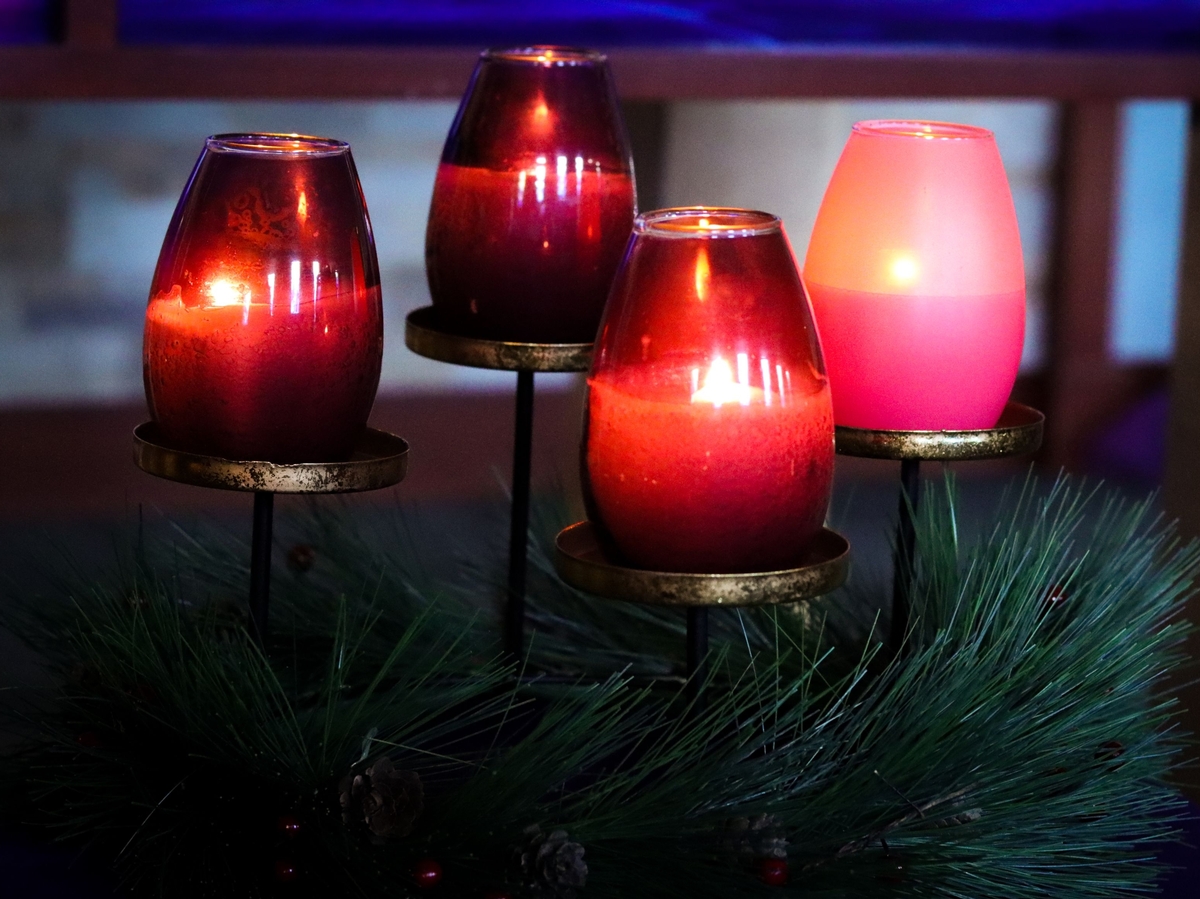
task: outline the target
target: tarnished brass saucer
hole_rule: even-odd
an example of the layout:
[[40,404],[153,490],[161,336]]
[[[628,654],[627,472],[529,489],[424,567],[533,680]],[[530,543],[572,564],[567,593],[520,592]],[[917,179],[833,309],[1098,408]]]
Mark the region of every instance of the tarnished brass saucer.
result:
[[555,564],[560,577],[573,587],[608,598],[650,604],[685,607],[746,606],[791,603],[811,599],[829,592],[844,583],[849,569],[849,544],[844,537],[827,528],[822,530],[810,546],[802,567],[776,571],[729,574],[707,574],[660,572],[621,566],[608,558],[590,521],[583,521],[567,527],[557,535]]
[[389,433],[367,428],[349,461],[326,463],[278,464],[262,461],[238,461],[184,451],[162,444],[156,423],[146,422],[134,430],[134,457],[139,468],[156,476],[192,485],[229,490],[300,494],[359,492],[385,488],[400,482],[406,475],[408,448],[406,441]]
[[1041,446],[1045,417],[1041,412],[1028,406],[1010,401],[994,428],[975,430],[937,431],[899,431],[862,429],[839,426],[835,428],[837,453],[844,455],[878,459],[901,460],[908,459],[946,461],[982,460],[1021,455],[1036,451]]
[[590,368],[593,343],[529,343],[491,340],[464,336],[439,329],[434,308],[430,306],[415,310],[406,317],[405,343],[408,348],[419,355],[440,361],[472,367],[513,371],[552,372],[585,372]]

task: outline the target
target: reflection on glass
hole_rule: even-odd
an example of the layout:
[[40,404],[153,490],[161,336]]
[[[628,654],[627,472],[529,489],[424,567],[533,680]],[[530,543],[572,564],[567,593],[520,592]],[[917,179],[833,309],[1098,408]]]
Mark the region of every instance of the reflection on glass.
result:
[[998,421],[1016,378],[1024,337],[1025,287],[1022,255],[1014,207],[993,133],[982,128],[948,123],[873,121],[855,125],[823,199],[806,256],[804,275],[821,331],[838,425],[872,429],[923,430],[990,428]]
[[483,53],[447,139],[435,183],[426,239],[427,272],[434,305],[447,329],[480,337],[533,342],[591,342],[632,222],[635,198],[630,151],[606,60],[598,53],[549,46]]
[[144,379],[150,411],[168,442],[189,450],[233,458],[284,462],[327,461],[348,458],[367,421],[378,383],[382,354],[382,314],[378,268],[369,222],[349,147],[338,141],[289,135],[222,135],[208,139],[168,228],[150,292],[144,339]]
[[764,213],[722,209],[679,209],[639,215],[605,311],[588,386],[588,404],[582,454],[585,493],[589,514],[618,554],[634,565],[655,570],[706,572],[761,571],[795,566],[823,523],[829,500],[833,462],[833,427],[829,391],[809,306],[779,219]]

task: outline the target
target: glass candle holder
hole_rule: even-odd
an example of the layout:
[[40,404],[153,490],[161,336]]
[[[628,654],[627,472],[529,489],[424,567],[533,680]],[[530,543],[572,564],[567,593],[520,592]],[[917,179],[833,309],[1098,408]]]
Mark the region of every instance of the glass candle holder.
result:
[[856,123],[835,170],[817,216],[804,267],[804,281],[811,296],[828,367],[837,425],[887,430],[953,430],[992,428],[1003,411],[1017,374],[1024,339],[1025,281],[1018,227],[1008,183],[992,132],[980,127],[937,122],[871,121]]
[[348,144],[337,141],[291,135],[245,134],[208,137],[169,226],[152,283],[145,324],[144,381],[150,412],[166,441],[183,449],[235,459],[285,463],[335,461],[349,457],[365,426],[377,390],[382,356],[383,326],[378,267],[369,219]]
[[635,192],[630,149],[606,58],[597,52],[554,47],[486,51],[480,58],[447,139],[436,178],[426,236],[426,266],[432,301],[443,326],[454,332],[487,339],[545,343],[591,342],[635,214]]
[[694,208],[653,212],[638,217],[604,314],[589,380],[582,466],[587,512],[618,555],[637,567],[663,571],[714,573],[765,571],[795,567],[824,522],[830,495],[834,450],[832,410],[822,356],[808,301],[779,218],[748,210]]

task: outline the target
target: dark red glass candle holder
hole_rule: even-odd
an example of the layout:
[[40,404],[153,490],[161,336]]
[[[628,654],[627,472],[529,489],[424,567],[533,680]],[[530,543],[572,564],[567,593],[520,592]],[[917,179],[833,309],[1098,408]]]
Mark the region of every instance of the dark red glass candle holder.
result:
[[623,248],[629,236],[636,205],[630,149],[606,58],[595,52],[554,47],[486,51],[479,60],[448,137],[435,182],[426,239],[426,261],[430,292],[442,327],[465,336],[523,342],[560,343],[592,341]]
[[235,459],[286,463],[335,461],[348,458],[364,429],[377,389],[382,358],[383,326],[378,267],[369,219],[348,144],[337,141],[291,135],[246,134],[209,137],[168,227],[150,293],[144,340],[144,379],[149,409],[166,442],[189,451]]
[[658,211],[639,216],[604,312],[590,376],[583,450],[584,488],[589,514],[618,555],[637,567],[662,571],[718,573],[778,570],[796,566],[824,522],[830,495],[834,454],[834,431],[830,395],[811,309],[780,221],[769,214],[744,210],[696,208]]

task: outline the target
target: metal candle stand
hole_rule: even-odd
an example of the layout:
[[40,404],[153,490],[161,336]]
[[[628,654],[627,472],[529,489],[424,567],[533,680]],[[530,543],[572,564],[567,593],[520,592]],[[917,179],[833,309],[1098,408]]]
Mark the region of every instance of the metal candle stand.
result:
[[582,521],[562,530],[556,538],[556,569],[565,582],[581,590],[607,598],[687,609],[687,634],[686,651],[689,697],[699,706],[702,687],[707,677],[708,612],[711,607],[737,607],[802,602],[832,591],[844,582],[849,569],[849,543],[840,535],[825,527],[807,548],[797,567],[778,571],[718,574],[659,572],[625,566],[611,556],[591,521]]
[[523,655],[534,391],[534,373],[539,372],[585,372],[590,368],[593,344],[589,343],[533,343],[482,339],[445,330],[438,321],[434,306],[413,310],[406,318],[405,342],[408,348],[420,356],[462,366],[517,372],[517,376],[507,599],[504,623],[504,647],[511,657]]
[[893,576],[893,604],[890,640],[893,649],[900,650],[909,629],[916,546],[914,519],[920,496],[920,462],[925,461],[975,461],[1016,456],[1035,452],[1041,445],[1045,416],[1031,407],[1009,401],[995,427],[989,429],[946,431],[898,431],[861,429],[838,426],[835,430],[836,450],[841,455],[901,461],[901,485],[896,536],[896,553]]
[[262,461],[240,461],[189,452],[170,446],[164,442],[155,423],[148,421],[134,430],[135,463],[144,471],[163,478],[196,486],[254,493],[249,604],[252,632],[262,645],[268,635],[268,622],[274,497],[276,493],[299,494],[324,494],[371,491],[395,485],[403,479],[407,470],[408,445],[402,438],[368,427],[359,441],[351,458],[343,462],[279,464]]
[[[817,539],[805,566],[794,570],[743,575],[700,575],[651,572],[617,566],[606,557],[589,522],[581,522],[558,534],[556,566],[565,581],[583,590],[618,599],[687,607],[687,664],[693,700],[705,678],[704,665],[708,648],[708,606],[716,605],[738,606],[801,601],[829,591],[844,581],[847,569],[848,543],[829,530]],[[508,578],[508,596],[504,626],[504,644],[508,654],[519,657],[523,650],[532,429],[535,372],[587,372],[592,362],[592,343],[563,344],[527,343],[474,338],[443,329],[432,306],[410,312],[406,320],[406,346],[419,355],[453,364],[517,372],[517,384]]]

